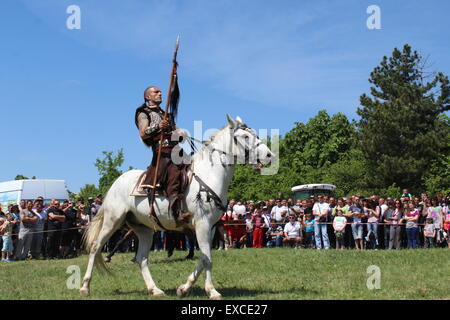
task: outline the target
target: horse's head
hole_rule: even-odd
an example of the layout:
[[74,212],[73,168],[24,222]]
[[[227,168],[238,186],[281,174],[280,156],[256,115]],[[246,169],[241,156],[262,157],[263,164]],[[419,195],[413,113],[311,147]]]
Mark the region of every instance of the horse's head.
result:
[[270,164],[272,160],[274,160],[275,156],[264,142],[260,140],[255,131],[247,126],[239,117],[232,119],[227,113],[227,118],[233,140],[232,141],[232,150],[233,156],[237,159],[237,163],[243,164],[246,163],[251,165],[256,169],[260,169],[264,165]]

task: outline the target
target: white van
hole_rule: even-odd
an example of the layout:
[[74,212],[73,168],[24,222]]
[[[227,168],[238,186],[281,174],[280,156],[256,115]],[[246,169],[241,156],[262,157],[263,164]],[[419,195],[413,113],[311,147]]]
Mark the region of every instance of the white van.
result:
[[62,201],[70,198],[69,197],[66,184],[64,180],[29,179],[26,180],[17,180],[2,182],[0,182],[0,203],[5,211],[9,204],[19,204],[20,200],[34,200],[39,196],[43,196],[45,204],[53,198]]
[[317,198],[317,195],[321,194],[329,196],[334,196],[334,192],[336,188],[336,186],[328,184],[304,184],[306,185],[301,185],[292,187],[291,192],[292,190],[292,198],[293,198],[295,202],[297,199],[304,200],[308,199],[312,196],[314,196],[314,198]]

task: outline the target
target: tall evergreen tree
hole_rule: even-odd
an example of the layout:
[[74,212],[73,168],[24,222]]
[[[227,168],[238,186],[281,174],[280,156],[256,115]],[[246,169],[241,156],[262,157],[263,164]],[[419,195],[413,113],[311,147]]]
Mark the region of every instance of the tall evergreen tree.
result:
[[433,161],[443,155],[448,156],[448,147],[446,141],[449,129],[448,124],[439,119],[439,115],[450,108],[450,92],[449,79],[441,73],[433,73],[427,72],[426,59],[406,44],[401,51],[395,48],[390,58],[384,57],[379,65],[371,73],[369,82],[374,85],[370,88],[371,96],[364,94],[360,97],[361,107],[356,111],[361,118],[359,122],[361,148],[367,154],[373,176],[374,187],[385,187],[395,183],[401,187],[419,188],[423,187],[423,177],[429,166]]

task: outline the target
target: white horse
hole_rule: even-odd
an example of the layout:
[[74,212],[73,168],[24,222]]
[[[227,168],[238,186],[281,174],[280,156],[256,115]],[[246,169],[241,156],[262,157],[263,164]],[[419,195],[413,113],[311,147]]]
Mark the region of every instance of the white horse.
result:
[[[206,271],[205,288],[206,292],[211,299],[220,299],[222,295],[213,287],[211,272],[212,267],[211,258],[211,244],[214,233],[214,226],[219,220],[223,214],[227,198],[227,191],[234,172],[235,163],[252,162],[257,167],[269,163],[275,156],[270,150],[257,136],[254,130],[247,127],[238,116],[235,121],[227,114],[228,124],[207,141],[192,158],[194,176],[198,177],[201,181],[205,181],[210,190],[205,192],[205,184],[201,184],[198,179],[192,179],[184,194],[185,204],[192,217],[188,227],[195,230],[201,254],[200,260],[194,272],[189,275],[186,283],[178,287],[177,296],[186,296],[204,268]],[[101,269],[108,271],[101,255],[101,249],[112,234],[126,223],[135,233],[139,239],[139,244],[136,261],[139,265],[149,293],[155,296],[165,295],[163,291],[158,288],[153,280],[148,267],[148,255],[151,247],[155,228],[161,230],[154,218],[150,216],[149,202],[147,198],[131,196],[132,191],[143,171],[139,170],[131,170],[121,175],[113,184],[105,197],[103,205],[85,233],[84,243],[89,253],[89,260],[86,272],[80,292],[81,296],[87,296],[91,293],[89,286],[92,276],[94,264]],[[158,218],[162,226],[168,230],[182,231],[168,211],[169,200],[164,197],[157,197],[154,206]]]

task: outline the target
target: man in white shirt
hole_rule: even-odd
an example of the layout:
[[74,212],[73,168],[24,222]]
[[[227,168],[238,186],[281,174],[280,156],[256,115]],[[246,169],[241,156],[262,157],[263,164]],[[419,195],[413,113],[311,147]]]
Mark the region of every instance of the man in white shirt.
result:
[[[383,223],[385,219],[385,215],[386,211],[388,208],[386,201],[384,197],[380,197],[378,200],[378,205],[376,208],[376,213],[378,214],[378,218],[379,222]],[[382,240],[385,236],[385,228],[387,229],[390,227],[383,225],[385,224],[381,224],[379,230],[379,235],[378,235]],[[388,239],[384,239],[385,240],[381,242],[383,243],[388,243]],[[389,235],[389,232],[386,234]]]
[[285,225],[284,230],[284,236],[283,242],[290,245],[292,247],[295,243],[295,249],[299,248],[300,247],[301,239],[300,233],[301,227],[300,222],[296,221],[296,217],[294,214],[290,214],[289,217],[289,222]]
[[244,216],[246,212],[246,208],[245,207],[242,203],[241,201],[238,201],[236,205],[233,206],[233,215],[236,215],[240,217]]
[[282,199],[277,199],[276,204],[277,204],[274,208],[273,206],[271,213],[271,217],[275,219],[277,223],[282,224],[283,224],[285,219],[287,215],[290,210],[287,206],[287,202],[285,199],[281,200]]
[[376,211],[378,215],[380,221],[382,220],[382,216],[383,218],[385,212],[388,208],[387,204],[386,203],[385,198],[381,197],[378,202],[379,204],[380,205],[376,207]]
[[[318,250],[323,248],[328,250],[330,247],[329,239],[327,231],[327,225],[325,224],[328,213],[330,209],[328,203],[324,202],[324,197],[320,194],[318,197],[318,202],[315,203],[313,207],[313,214],[315,218],[314,231],[316,246]],[[323,247],[322,245],[323,242]]]

